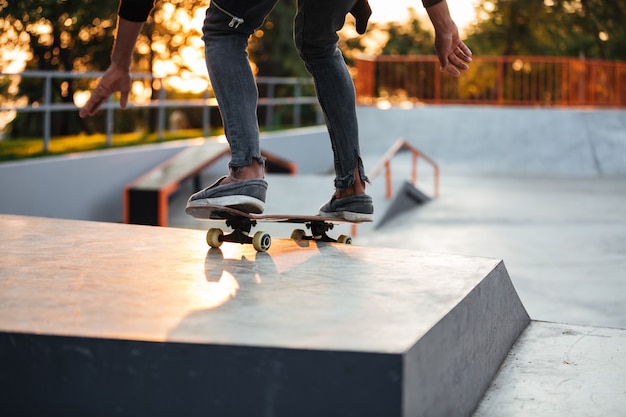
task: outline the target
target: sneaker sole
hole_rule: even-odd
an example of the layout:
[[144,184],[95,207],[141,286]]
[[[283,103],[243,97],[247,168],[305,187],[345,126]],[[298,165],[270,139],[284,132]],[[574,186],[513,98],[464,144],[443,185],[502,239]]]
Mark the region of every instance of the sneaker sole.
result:
[[318,215],[325,217],[330,217],[334,218],[341,219],[353,222],[369,222],[373,221],[373,214],[361,213],[351,212],[347,211],[335,212],[326,212],[320,211]]
[[233,196],[229,196],[217,197],[209,199],[201,199],[192,201],[187,204],[185,211],[189,214],[195,217],[194,213],[207,207],[208,206],[221,206],[228,207],[249,213],[259,214],[263,212],[266,204],[263,201],[249,196],[235,195]]

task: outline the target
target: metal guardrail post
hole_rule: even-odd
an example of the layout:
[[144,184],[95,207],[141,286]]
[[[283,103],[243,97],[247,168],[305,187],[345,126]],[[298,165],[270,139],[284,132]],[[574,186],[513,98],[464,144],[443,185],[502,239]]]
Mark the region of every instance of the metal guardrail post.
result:
[[159,89],[158,112],[158,132],[157,137],[159,141],[164,141],[165,121],[165,101],[166,97],[165,94],[165,90],[163,86],[163,81],[160,77],[158,80],[159,84]]
[[294,95],[295,101],[293,111],[293,128],[300,126],[301,120],[301,108],[300,99],[302,90],[300,83],[296,83],[294,87]]
[[[266,107],[265,125],[267,129],[271,129],[273,126],[274,107],[272,104],[268,104]],[[267,97],[271,103],[275,96],[275,85],[273,81],[269,81],[267,85],[268,85]]]
[[502,59],[498,59],[496,64],[497,66],[497,71],[498,75],[497,82],[497,104],[501,106],[504,102],[504,72],[505,74],[504,67],[505,63]]
[[105,124],[106,124],[105,128],[106,134],[106,147],[112,147],[113,143],[114,119],[114,115],[113,100],[111,96],[107,101],[106,106],[106,119]]
[[615,67],[615,83],[616,87],[615,92],[615,96],[614,105],[619,106],[622,101],[621,94],[622,90],[621,89],[620,64],[616,64]]
[[209,98],[209,94],[206,90],[203,94],[203,99],[205,103],[202,109],[202,131],[204,137],[208,137],[210,130],[210,113]]
[[[26,71],[19,73],[5,73],[0,70],[0,77],[13,76],[28,78],[37,78],[43,81],[43,87],[41,103],[30,103],[26,105],[20,105],[13,103],[8,105],[0,104],[0,111],[7,111],[43,113],[42,133],[43,149],[46,154],[50,151],[51,135],[51,120],[53,112],[70,111],[79,111],[74,103],[53,103],[53,79],[77,79],[98,78],[102,76],[103,72],[89,72],[83,73],[48,71]],[[303,86],[312,84],[311,79],[299,79],[291,77],[259,77],[256,82],[268,85],[268,95],[260,100],[259,106],[265,106],[267,110],[266,124],[268,128],[274,127],[275,106],[290,106],[293,110],[293,124],[295,128],[302,124],[302,106],[318,103],[317,98],[311,95],[304,96]],[[210,97],[210,92],[205,92],[203,99],[168,100],[162,78],[156,78],[150,73],[143,74],[132,74],[133,79],[151,80],[155,81],[152,87],[158,92],[157,97],[148,103],[138,103],[130,105],[130,109],[157,109],[157,136],[160,141],[165,140],[165,130],[167,126],[167,108],[202,108],[203,135],[210,135],[210,115],[211,107],[216,106],[216,100]],[[111,98],[103,105],[104,121],[103,132],[106,136],[106,147],[114,146],[115,117],[116,101]],[[294,86],[294,97],[284,97],[276,98],[276,85],[283,85]],[[323,124],[324,120],[320,106],[316,105],[317,117],[317,124]]]
[[49,153],[49,148],[51,136],[51,111],[50,107],[51,103],[51,75],[46,75],[44,79],[44,104],[45,108],[44,115],[44,134],[43,153]]

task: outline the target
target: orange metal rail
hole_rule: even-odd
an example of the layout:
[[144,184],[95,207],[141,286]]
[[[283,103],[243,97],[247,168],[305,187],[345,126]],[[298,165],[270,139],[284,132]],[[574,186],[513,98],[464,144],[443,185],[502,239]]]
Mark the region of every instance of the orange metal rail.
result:
[[[386,193],[386,198],[391,199],[393,193],[392,186],[391,161],[395,155],[404,150],[410,151],[412,155],[411,182],[416,185],[418,178],[418,168],[417,170],[418,159],[421,158],[434,168],[434,182],[433,197],[436,198],[439,196],[439,183],[440,169],[436,162],[403,139],[398,139],[385,154],[377,166],[368,174],[368,178],[372,180],[379,175],[385,169]],[[357,224],[353,224],[351,228],[352,235],[356,236],[358,232]]]
[[386,100],[389,104],[420,103],[443,104],[477,104],[522,106],[595,107],[626,107],[626,63],[617,61],[607,61],[565,57],[493,56],[475,57],[470,69],[459,79],[440,72],[436,56],[409,56],[379,56],[375,57],[361,56],[355,60],[357,97],[360,104],[376,104]]
[[383,169],[385,170],[386,188],[386,198],[389,199],[392,197],[392,186],[391,161],[396,154],[403,150],[407,150],[411,152],[412,156],[412,168],[411,181],[413,185],[416,185],[418,177],[417,176],[417,167],[418,159],[421,158],[434,168],[434,191],[433,193],[435,198],[439,196],[439,178],[440,172],[438,164],[430,158],[406,141],[399,138],[385,154],[379,163],[371,172],[368,176],[371,181],[380,174]]

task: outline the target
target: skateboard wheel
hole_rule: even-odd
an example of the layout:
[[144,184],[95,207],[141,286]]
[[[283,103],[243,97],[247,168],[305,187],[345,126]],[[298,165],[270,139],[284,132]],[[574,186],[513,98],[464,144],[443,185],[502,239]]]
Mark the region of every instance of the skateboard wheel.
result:
[[221,229],[217,228],[213,228],[209,229],[206,236],[206,240],[208,245],[213,248],[219,248],[222,244],[223,243],[221,239],[223,235],[223,231]]
[[295,240],[296,241],[302,240],[306,235],[306,233],[304,230],[300,229],[294,229],[291,235],[291,239]]
[[271,244],[271,237],[267,232],[257,231],[254,236],[252,243],[255,250],[259,252],[266,252],[270,248]]
[[339,243],[351,245],[352,243],[352,239],[350,236],[342,234],[338,237],[337,242]]

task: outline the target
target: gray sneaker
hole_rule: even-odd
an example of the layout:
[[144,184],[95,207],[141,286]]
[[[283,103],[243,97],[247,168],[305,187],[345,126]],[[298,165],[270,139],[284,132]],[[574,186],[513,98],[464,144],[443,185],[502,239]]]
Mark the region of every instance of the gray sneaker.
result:
[[325,204],[320,208],[319,213],[320,216],[334,217],[351,221],[373,221],[373,213],[374,211],[372,198],[368,195],[356,195],[340,199],[336,199],[334,195],[330,201]]
[[234,183],[223,185],[219,185],[228,177],[224,176],[208,187],[192,195],[189,199],[185,210],[187,214],[194,216],[194,209],[201,209],[208,205],[214,205],[230,207],[249,213],[262,213],[265,206],[266,193],[268,185],[266,181],[262,179],[241,180]]

